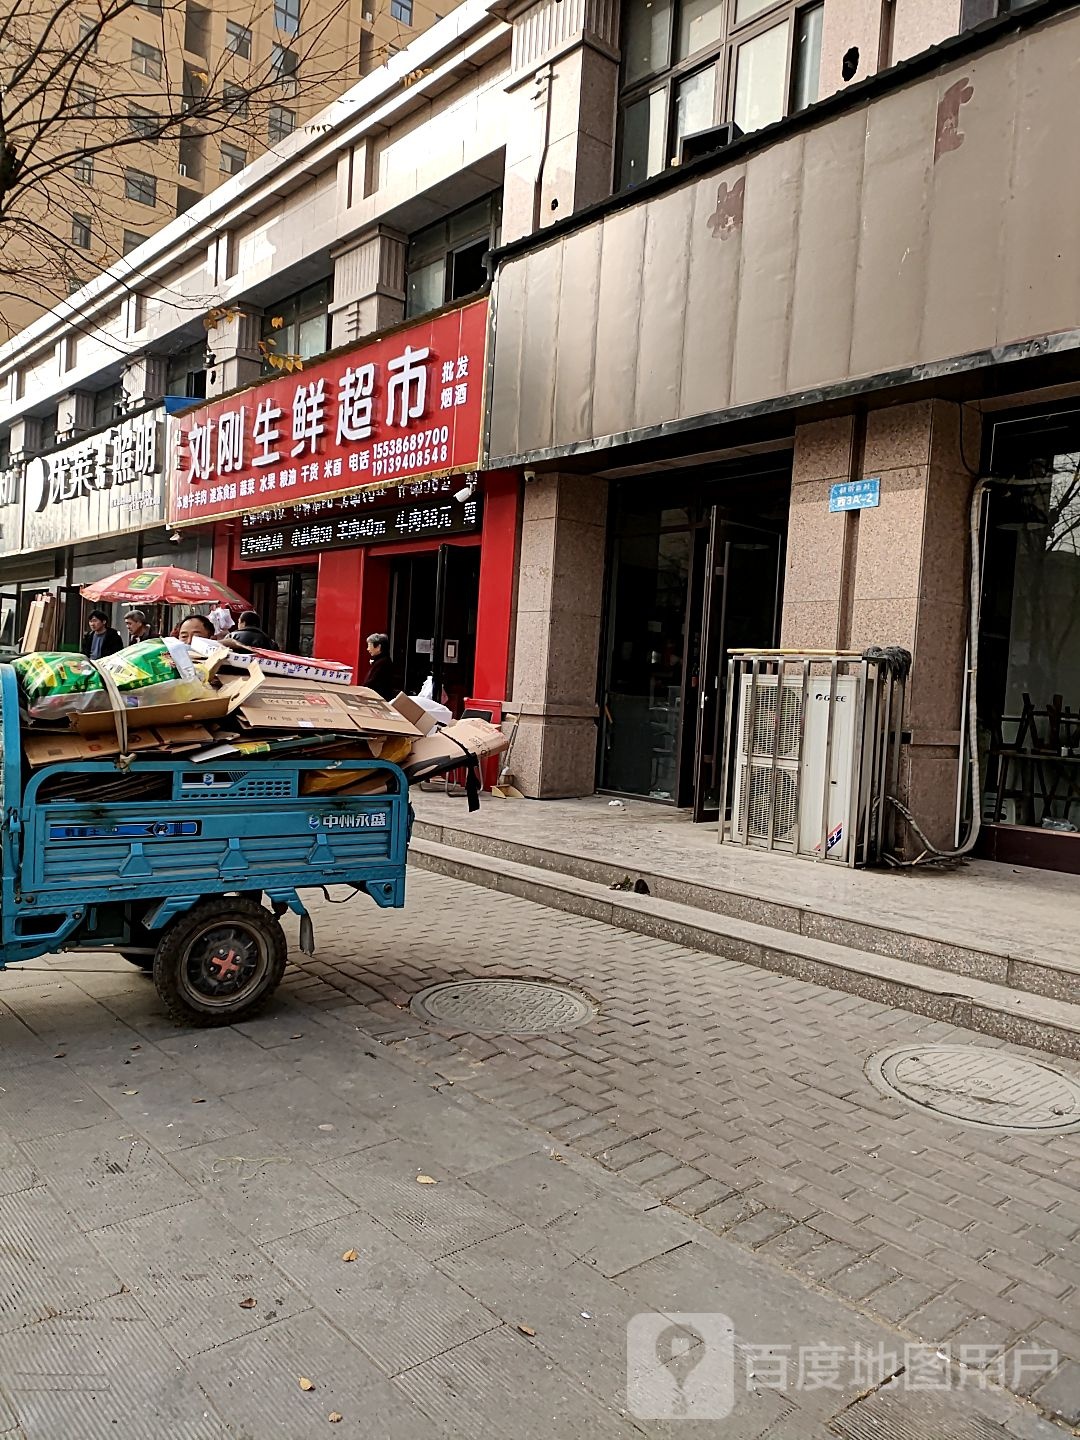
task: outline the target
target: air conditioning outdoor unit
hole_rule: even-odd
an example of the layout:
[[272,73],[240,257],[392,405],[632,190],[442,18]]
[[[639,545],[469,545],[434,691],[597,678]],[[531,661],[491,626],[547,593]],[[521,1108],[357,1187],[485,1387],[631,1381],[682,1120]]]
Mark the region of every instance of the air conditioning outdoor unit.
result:
[[731,837],[735,842],[851,864],[851,846],[858,829],[878,746],[877,705],[865,704],[866,688],[856,675],[816,676],[741,673],[736,697],[737,720]]

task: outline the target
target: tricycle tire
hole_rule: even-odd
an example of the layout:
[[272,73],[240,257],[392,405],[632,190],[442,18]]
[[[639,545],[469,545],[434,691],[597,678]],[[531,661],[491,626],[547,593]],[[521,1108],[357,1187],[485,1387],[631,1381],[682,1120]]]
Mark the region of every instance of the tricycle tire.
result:
[[154,983],[171,1017],[181,1024],[208,1026],[231,1024],[249,1017],[265,1003],[281,981],[287,961],[287,940],[276,917],[252,899],[235,896],[220,896],[204,900],[172,922],[160,941],[153,963]]

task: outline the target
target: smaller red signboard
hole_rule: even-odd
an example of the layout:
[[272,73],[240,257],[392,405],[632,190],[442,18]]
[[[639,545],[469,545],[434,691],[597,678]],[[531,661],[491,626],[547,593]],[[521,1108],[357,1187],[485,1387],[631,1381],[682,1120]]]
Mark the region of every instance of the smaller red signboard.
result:
[[174,417],[168,509],[170,524],[192,523],[348,492],[379,481],[415,479],[477,468],[480,456],[487,315],[486,299],[398,331],[298,373],[282,376]]

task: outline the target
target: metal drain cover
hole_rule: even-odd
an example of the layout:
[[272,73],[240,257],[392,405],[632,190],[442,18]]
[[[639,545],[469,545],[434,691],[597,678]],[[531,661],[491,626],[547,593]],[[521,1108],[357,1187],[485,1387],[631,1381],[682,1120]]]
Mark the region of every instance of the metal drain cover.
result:
[[1080,1081],[1044,1063],[999,1050],[976,1046],[940,1045],[912,1046],[891,1049],[869,1057],[865,1073],[878,1090],[968,1126],[1028,1133],[1057,1133],[1080,1130]]
[[510,1034],[568,1030],[592,1021],[597,1008],[575,992],[557,985],[533,981],[491,979],[441,983],[414,995],[410,1007],[413,1013],[428,1023],[478,1032]]

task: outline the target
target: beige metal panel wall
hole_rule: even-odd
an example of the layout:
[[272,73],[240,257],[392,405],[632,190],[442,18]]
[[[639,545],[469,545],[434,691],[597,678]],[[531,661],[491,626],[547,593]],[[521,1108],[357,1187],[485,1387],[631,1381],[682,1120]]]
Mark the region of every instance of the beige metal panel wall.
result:
[[[1071,183],[1072,99],[1080,73],[1080,13],[1073,10],[868,102],[866,106],[780,140],[732,167],[619,211],[500,267],[495,365],[498,386],[505,366],[520,367],[521,415],[492,412],[491,455],[496,462],[581,442],[588,405],[569,398],[592,391],[591,438],[609,436],[953,357],[1080,327],[1080,188]],[[531,293],[541,269],[559,275],[564,304],[538,310]],[[552,399],[551,356],[557,356],[559,404]],[[523,296],[530,302],[527,344],[522,348]],[[533,372],[543,385],[538,398],[527,393]]]

